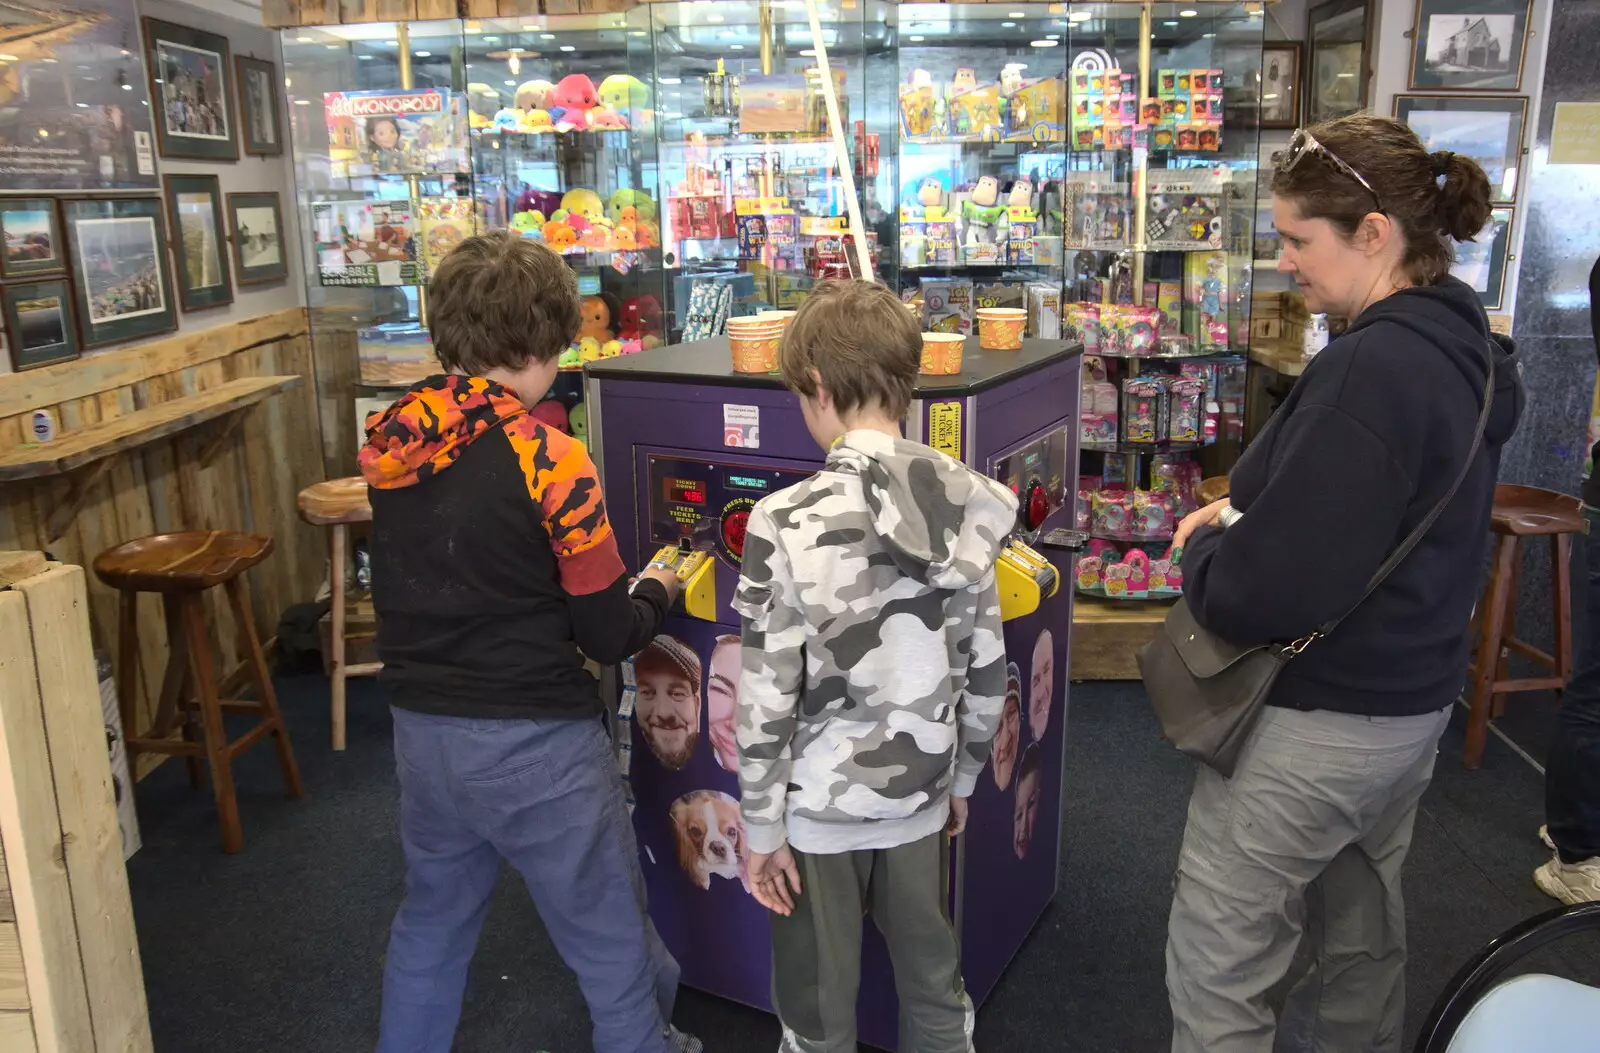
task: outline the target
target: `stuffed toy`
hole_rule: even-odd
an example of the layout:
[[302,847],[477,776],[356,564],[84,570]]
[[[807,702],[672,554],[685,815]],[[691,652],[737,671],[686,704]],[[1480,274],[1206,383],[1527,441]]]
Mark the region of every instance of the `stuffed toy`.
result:
[[496,131],[505,132],[516,132],[520,115],[514,110],[507,108],[496,112],[493,119],[493,126]]
[[614,322],[617,315],[614,297],[606,293],[584,297],[581,302],[580,311],[581,323],[579,331],[579,337],[590,337],[603,344],[615,338]]
[[592,337],[580,337],[578,343],[580,360],[585,363],[598,360],[600,356],[601,344]]
[[550,217],[561,207],[562,193],[554,191],[539,190],[531,187],[525,187],[518,196],[515,205],[515,212],[536,211],[546,217]]
[[615,110],[604,106],[598,106],[588,111],[588,125],[593,130],[629,130],[628,121],[619,113]]
[[528,80],[517,87],[515,98],[515,108],[522,111],[539,110],[547,110],[551,104],[551,97],[556,87],[551,82],[544,80]]
[[658,336],[662,331],[662,311],[660,303],[654,296],[646,295],[632,298],[624,302],[620,313],[619,336],[622,340],[639,340],[646,346],[652,346],[646,338]]
[[622,218],[622,210],[631,206],[635,211],[635,217],[641,221],[654,221],[657,217],[657,210],[655,202],[646,191],[627,188],[622,188],[615,191],[608,200],[606,210],[608,215],[613,222],[620,222]]
[[545,224],[542,231],[545,244],[554,251],[563,253],[577,245],[577,234],[571,227],[564,223],[557,221],[553,221]]
[[628,74],[615,74],[605,78],[598,88],[598,98],[603,105],[620,114],[632,129],[649,135],[653,130],[654,115],[651,89],[636,77]]
[[547,107],[558,131],[582,130],[588,127],[587,115],[597,104],[596,89],[590,78],[581,74],[572,74],[563,78],[556,86],[551,98],[551,104]]
[[593,224],[605,217],[607,212],[595,190],[584,188],[577,188],[567,192],[561,199],[559,207],[574,216],[580,216],[589,224]]
[[523,111],[522,116],[518,122],[517,130],[523,133],[536,134],[554,131],[553,123],[547,110],[539,109]]
[[968,247],[995,244],[998,236],[1003,236],[1004,231],[996,228],[1009,226],[1005,223],[1006,209],[999,201],[999,182],[994,176],[981,176],[962,204],[961,216],[965,229],[965,243]]
[[545,399],[537,404],[529,411],[529,415],[547,426],[565,434],[570,434],[569,416],[566,408],[562,402],[557,399]]

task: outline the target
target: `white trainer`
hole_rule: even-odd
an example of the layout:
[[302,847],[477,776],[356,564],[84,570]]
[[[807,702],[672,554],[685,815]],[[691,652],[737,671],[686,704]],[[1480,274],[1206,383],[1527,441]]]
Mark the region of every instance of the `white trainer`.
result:
[[1568,905],[1574,905],[1600,901],[1600,857],[1594,857],[1575,864],[1566,864],[1556,858],[1538,868],[1534,875],[1535,882],[1542,891]]

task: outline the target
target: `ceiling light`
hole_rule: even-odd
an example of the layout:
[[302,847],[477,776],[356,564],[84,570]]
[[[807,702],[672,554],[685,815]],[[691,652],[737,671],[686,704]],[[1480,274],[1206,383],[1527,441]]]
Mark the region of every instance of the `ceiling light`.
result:
[[1037,48],[1046,48],[1059,46],[1059,41],[1048,39],[1034,40],[1030,42],[1030,46]]
[[333,44],[329,44],[324,46],[330,50],[340,50],[340,45]]
[[1179,23],[1175,20],[1164,20],[1162,24],[1169,27],[1176,27]]
[[719,13],[714,13],[707,15],[706,20],[708,23],[719,24],[725,22],[725,17]]
[[915,43],[924,41],[925,37],[921,35],[914,35],[909,37],[910,41]]
[[500,38],[497,36],[484,36],[484,42],[492,44],[498,42]]
[[560,47],[560,51],[567,53],[575,51],[575,46],[569,45],[563,45]]
[[1087,11],[1075,11],[1068,15],[1068,22],[1083,22],[1088,20],[1092,17],[1092,13]]
[[1184,9],[1179,11],[1180,17],[1187,18],[1196,17],[1198,13],[1196,9]]
[[744,50],[744,45],[735,43],[728,45],[730,50]]
[[543,28],[537,24],[526,24],[521,26],[522,31],[529,32],[538,32]]
[[813,57],[817,54],[815,49],[804,49],[798,53],[803,57]]
[[517,82],[513,79],[506,79],[503,83],[508,86],[515,86]]
[[524,53],[525,49],[521,47],[512,47],[508,49],[509,53],[513,54],[517,54]]
[[676,85],[681,83],[681,79],[676,77],[659,77],[657,80],[659,84],[668,85]]
[[19,61],[19,57],[12,54],[7,53],[3,54],[0,54],[0,61],[7,62],[14,62]]
[[555,34],[549,33],[541,33],[539,38],[546,40],[552,40],[556,39]]
[[432,52],[424,51],[417,51],[413,53],[415,58],[426,58],[431,57]]
[[642,30],[634,30],[630,32],[629,36],[639,37],[643,37],[647,35],[646,31]]
[[1025,12],[1019,11],[1008,12],[1008,17],[1013,18],[1021,18],[1025,17]]
[[1212,39],[1217,35],[1213,32],[1203,33],[1202,36],[1203,39]]
[[1016,25],[1016,23],[1011,21],[1001,22],[1002,28],[1014,28]]
[[1019,70],[1023,70],[1028,68],[1026,63],[1018,62],[1007,62],[1004,68]]
[[385,47],[386,46],[394,47],[399,45],[397,40],[388,40],[384,42]]
[[357,56],[359,60],[369,61],[374,59],[374,56],[367,54],[362,54]]
[[482,33],[482,27],[475,25],[470,25],[465,29],[465,33],[469,35],[476,35]]
[[296,105],[306,106],[310,106],[310,101],[303,99],[298,99],[294,101]]
[[303,35],[303,34],[296,37],[296,43],[310,43],[314,42],[314,38],[308,35]]
[[134,90],[133,85],[129,84],[123,84],[122,86],[123,90],[128,91]]
[[79,102],[75,105],[80,108],[89,108],[89,104],[81,102]]

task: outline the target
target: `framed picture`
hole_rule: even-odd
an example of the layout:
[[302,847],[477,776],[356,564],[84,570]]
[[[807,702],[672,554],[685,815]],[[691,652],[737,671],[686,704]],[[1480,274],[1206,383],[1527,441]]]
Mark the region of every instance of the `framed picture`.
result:
[[0,236],[3,240],[3,254],[0,258],[0,278],[9,279],[65,272],[66,266],[58,210],[53,198],[11,198],[0,200]]
[[281,155],[283,151],[278,87],[279,81],[276,65],[270,61],[237,55],[235,62],[241,114],[241,132],[244,153],[252,155],[265,156]]
[[188,312],[229,304],[234,300],[226,245],[222,200],[218,178],[213,175],[166,175],[165,180],[165,197],[177,263],[179,303],[183,311]]
[[288,277],[288,261],[282,235],[283,228],[279,196],[275,191],[254,193],[231,193],[227,195],[227,208],[238,284],[245,285],[282,280]]
[[1474,241],[1457,243],[1455,260],[1450,273],[1475,288],[1486,311],[1500,310],[1503,305],[1504,280],[1507,265],[1514,209],[1509,207],[1493,208],[1490,220]]
[[161,200],[155,196],[114,198],[70,199],[63,202],[63,223],[73,267],[74,303],[85,348],[169,332],[177,327]]
[[1370,37],[1371,29],[1370,0],[1328,0],[1310,8],[1308,15],[1309,74],[1306,109],[1306,123],[1314,123],[1354,113],[1368,105]]
[[1429,152],[1445,150],[1471,157],[1483,168],[1489,179],[1492,202],[1508,204],[1516,199],[1528,102],[1526,97],[1484,97],[1398,94],[1395,98],[1394,115],[1413,129]]
[[1292,129],[1298,126],[1301,107],[1302,60],[1303,46],[1300,42],[1272,42],[1265,46],[1262,53],[1260,127],[1270,129]]
[[71,281],[64,276],[49,279],[11,284],[0,288],[0,306],[13,368],[17,372],[78,358],[81,352],[80,340],[74,315]]
[[1532,0],[1416,0],[1409,87],[1415,90],[1470,90],[1515,92],[1520,86]]
[[231,86],[231,56],[227,38],[147,17],[143,19],[152,106],[160,153],[163,157],[214,160],[238,160],[238,150]]

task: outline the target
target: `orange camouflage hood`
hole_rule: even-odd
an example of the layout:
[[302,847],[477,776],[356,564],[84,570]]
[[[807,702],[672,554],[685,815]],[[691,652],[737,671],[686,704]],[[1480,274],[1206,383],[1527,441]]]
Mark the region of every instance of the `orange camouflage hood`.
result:
[[486,378],[457,375],[436,375],[419,382],[387,410],[367,420],[367,440],[357,456],[361,472],[370,486],[380,489],[396,489],[414,485],[451,466],[467,446],[482,435],[526,414],[526,409],[511,391]]

